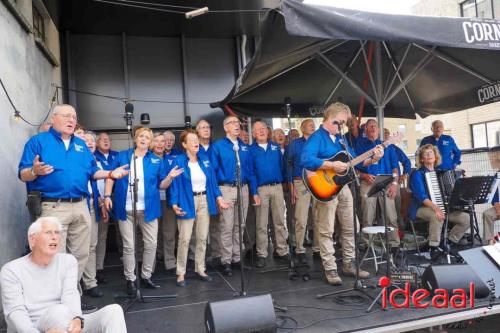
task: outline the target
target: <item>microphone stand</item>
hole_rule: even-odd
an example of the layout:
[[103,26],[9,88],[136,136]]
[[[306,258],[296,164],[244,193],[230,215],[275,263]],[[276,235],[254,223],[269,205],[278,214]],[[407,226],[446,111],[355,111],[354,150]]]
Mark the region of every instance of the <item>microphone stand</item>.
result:
[[238,233],[239,241],[240,263],[240,273],[241,285],[239,293],[236,291],[234,296],[246,296],[244,276],[244,266],[243,243],[243,237],[242,226],[244,218],[243,213],[243,206],[242,197],[243,199],[241,176],[241,162],[239,154],[239,146],[232,146],[235,152],[236,162],[236,178],[237,196],[238,218]]
[[[132,154],[132,161],[134,173],[134,179],[132,180],[129,175],[129,190],[131,194],[132,202],[133,232],[134,247],[135,269],[136,280],[134,282],[136,287],[136,291],[135,295],[125,296],[116,296],[115,299],[118,303],[123,302],[127,302],[124,305],[124,312],[127,313],[132,306],[139,302],[144,304],[146,299],[165,299],[176,298],[177,294],[167,295],[150,295],[146,296],[142,294],[140,279],[141,278],[139,264],[136,255],[138,253],[137,234],[138,223],[137,220],[138,185],[136,156],[135,149],[135,144]],[[128,144],[129,150],[132,149],[132,140],[133,134],[132,129],[133,111],[128,111],[131,109],[126,107],[126,112],[124,117],[126,121],[128,136]]]
[[354,283],[352,287],[344,290],[323,294],[317,295],[317,298],[322,298],[343,293],[352,291],[356,291],[360,292],[369,297],[373,299],[373,297],[366,292],[367,286],[363,284],[359,277],[359,268],[360,264],[359,261],[358,240],[359,242],[358,233],[358,226],[356,216],[357,195],[357,191],[360,186],[360,182],[359,177],[355,171],[354,167],[351,163],[352,161],[352,157],[349,153],[346,143],[346,138],[339,125],[339,129],[341,133],[342,139],[341,144],[343,148],[346,152],[348,157],[349,162],[349,166],[348,173],[352,174],[354,181],[351,181],[350,185],[350,189],[352,194],[353,200],[353,212],[352,210],[353,222],[354,241],[355,261],[356,266],[355,275],[355,279]]

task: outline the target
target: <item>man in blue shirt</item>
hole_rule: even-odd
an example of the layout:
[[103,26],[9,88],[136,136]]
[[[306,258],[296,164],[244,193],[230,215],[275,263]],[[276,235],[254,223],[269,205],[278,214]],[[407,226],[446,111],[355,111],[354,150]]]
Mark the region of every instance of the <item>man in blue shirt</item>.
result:
[[[335,216],[338,215],[341,228],[340,236],[342,245],[343,259],[343,274],[353,276],[356,270],[354,260],[355,255],[352,198],[349,188],[345,186],[336,198],[327,202],[314,201],[318,223],[316,227],[319,238],[320,253],[325,271],[325,276],[330,285],[340,285],[342,281],[338,274],[332,236],[335,230]],[[338,161],[327,161],[333,156],[344,149],[341,141],[340,128],[346,121],[350,115],[350,108],[342,103],[338,102],[329,106],[325,111],[322,124],[319,129],[312,134],[307,141],[301,155],[301,163],[304,168],[311,171],[332,169],[339,174],[344,174],[348,168],[348,164]],[[370,276],[368,272],[360,270],[359,274],[362,279]],[[378,147],[374,159],[379,158],[384,152]],[[340,200],[342,200],[342,209],[336,210]],[[371,161],[367,160],[362,164],[367,167]]]
[[[398,218],[394,199],[396,196],[398,188],[399,167],[397,157],[394,149],[394,145],[390,145],[385,149],[383,157],[378,161],[368,166],[361,169],[360,179],[361,178],[360,194],[362,202],[362,227],[372,226],[376,214],[377,200],[383,205],[383,198],[379,197],[368,197],[367,195],[377,175],[382,174],[391,174],[395,178],[387,190],[386,206],[385,210],[387,225],[395,230],[389,233],[389,245],[394,255],[398,254],[400,242],[398,234]],[[379,138],[379,127],[377,121],[373,119],[369,119],[365,125],[365,129],[366,137],[360,140],[357,146],[356,153],[359,155],[382,144]]]
[[[295,231],[296,247],[295,252],[300,264],[307,264],[306,250],[303,243],[306,235],[308,218],[310,211],[311,194],[307,189],[302,179],[302,175],[301,154],[308,139],[315,132],[315,125],[313,119],[305,119],[301,124],[301,129],[303,136],[293,141],[289,146],[287,151],[289,160],[291,165],[288,169],[290,173],[287,177],[289,182],[292,195],[291,200],[295,207],[294,215],[295,219]],[[319,254],[318,236],[314,238],[313,252]],[[312,224],[316,224],[315,218]],[[314,216],[311,211],[312,216]]]
[[59,105],[54,108],[52,119],[53,124],[49,131],[37,134],[26,143],[18,169],[19,178],[24,182],[29,182],[32,190],[41,191],[42,201],[42,216],[50,216],[57,217],[63,225],[63,231],[61,235],[61,252],[68,250],[78,261],[78,282],[82,276],[88,259],[90,244],[90,231],[91,219],[86,199],[89,195],[88,186],[89,179],[102,179],[111,178],[118,179],[128,174],[124,167],[109,171],[99,169],[95,159],[83,140],[74,136],[74,132],[77,121],[76,109],[69,105]]
[[268,141],[267,130],[267,125],[262,121],[256,121],[253,126],[252,132],[256,141],[250,146],[251,166],[257,182],[257,190],[262,204],[256,210],[257,219],[256,222],[256,233],[257,257],[256,267],[265,267],[268,253],[268,234],[269,210],[271,209],[272,218],[276,242],[276,251],[280,260],[288,263],[289,257],[287,243],[287,231],[284,219],[285,209],[283,188],[282,185],[285,179],[285,173],[283,159],[279,145],[272,141]]
[[428,136],[423,138],[420,144],[420,148],[421,147],[427,144],[431,144],[438,147],[442,160],[441,164],[438,167],[439,170],[454,170],[456,166],[461,164],[461,150],[457,146],[454,140],[451,136],[443,134],[444,130],[443,122],[439,120],[435,120],[432,124],[431,129],[434,135]]
[[[213,144],[213,148],[210,159],[214,168],[219,186],[224,200],[230,203],[230,208],[221,213],[220,227],[221,233],[220,237],[222,246],[221,253],[221,263],[223,267],[223,273],[228,276],[232,275],[231,263],[239,265],[240,261],[239,236],[239,226],[241,222],[242,234],[245,226],[245,219],[247,214],[249,193],[253,196],[255,206],[260,204],[260,199],[257,192],[255,177],[251,165],[249,146],[239,139],[240,129],[241,124],[238,118],[233,116],[229,116],[224,119],[223,123],[226,136]],[[236,176],[237,166],[236,152],[240,158],[241,172],[241,178],[243,198],[241,202],[243,221],[239,221],[239,216],[237,202],[237,180]]]
[[111,141],[108,134],[102,131],[98,136],[96,142],[96,150],[94,154],[96,158],[101,164],[104,170],[112,170],[113,161],[114,161],[118,154],[118,152],[111,149]]
[[171,156],[171,157],[175,157],[182,154],[184,152],[183,151],[174,147],[175,143],[175,134],[171,131],[167,130],[163,134],[165,138],[165,154]]

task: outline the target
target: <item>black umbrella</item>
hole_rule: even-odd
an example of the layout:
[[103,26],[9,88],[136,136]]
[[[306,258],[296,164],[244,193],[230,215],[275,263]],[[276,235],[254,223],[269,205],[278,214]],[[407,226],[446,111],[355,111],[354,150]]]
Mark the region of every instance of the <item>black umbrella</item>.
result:
[[[283,103],[286,97],[292,98],[292,116],[302,117],[321,116],[324,106],[339,99],[353,108],[359,104],[361,95],[371,107],[366,108],[365,116],[391,117],[414,118],[416,113],[423,117],[461,110],[479,105],[478,88],[484,85],[494,86],[495,81],[500,79],[500,21],[467,18],[430,17],[373,13],[328,7],[306,5],[296,1],[284,0],[280,9],[268,12],[262,24],[261,39],[253,58],[244,69],[230,93],[223,101],[213,104],[241,115],[267,117],[283,117]],[[488,100],[483,102],[494,101],[494,96]],[[493,91],[487,86],[485,91]]]

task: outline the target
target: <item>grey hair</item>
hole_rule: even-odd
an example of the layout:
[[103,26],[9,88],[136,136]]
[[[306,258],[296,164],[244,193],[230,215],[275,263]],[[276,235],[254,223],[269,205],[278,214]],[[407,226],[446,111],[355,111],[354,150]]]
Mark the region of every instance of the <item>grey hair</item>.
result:
[[164,132],[163,131],[163,135],[166,137],[167,136],[173,136],[174,138],[174,142],[176,138],[174,133],[172,131],[168,130]]
[[95,132],[89,130],[85,132],[86,136],[88,134],[92,136],[93,137],[95,142],[97,142],[97,136]]
[[[28,238],[29,238],[33,235],[40,233],[42,231],[42,227],[43,223],[47,223],[51,224],[56,225],[60,233],[62,230],[62,225],[60,221],[57,217],[47,216],[46,217],[42,217],[38,218],[35,222],[32,223],[28,229],[27,234]],[[30,246],[30,251],[31,249],[31,244]]]
[[76,110],[72,105],[66,104],[59,104],[61,105],[56,105],[53,110],[52,115],[54,115],[58,114],[61,110],[62,109],[67,108],[71,108],[76,114]]

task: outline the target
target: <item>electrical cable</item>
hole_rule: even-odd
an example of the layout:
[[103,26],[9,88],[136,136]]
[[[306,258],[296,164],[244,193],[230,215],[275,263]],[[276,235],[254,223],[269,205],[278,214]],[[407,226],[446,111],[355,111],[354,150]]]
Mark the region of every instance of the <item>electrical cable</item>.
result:
[[158,3],[146,2],[141,1],[125,0],[115,0],[113,1],[129,3],[141,4],[150,6],[167,7],[184,9],[188,9],[192,10],[199,9],[199,7],[186,6],[174,5]]

